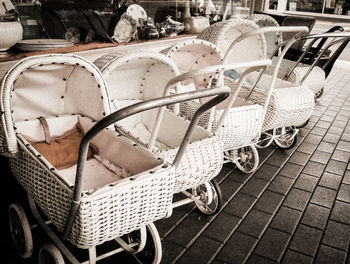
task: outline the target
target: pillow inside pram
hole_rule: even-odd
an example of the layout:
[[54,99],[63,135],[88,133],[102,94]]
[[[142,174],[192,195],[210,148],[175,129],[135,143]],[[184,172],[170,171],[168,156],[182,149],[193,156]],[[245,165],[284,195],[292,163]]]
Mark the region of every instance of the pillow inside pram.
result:
[[[92,141],[84,171],[83,190],[90,190],[98,188],[108,184],[111,184],[123,179],[150,169],[162,164],[162,160],[158,159],[151,153],[137,146],[124,137],[120,137],[113,131],[105,129],[95,137]],[[20,122],[16,123],[17,131],[29,142],[31,147],[37,152],[50,164],[57,169],[58,174],[69,186],[73,186],[75,181],[76,165],[81,137],[95,124],[91,119],[77,115],[71,115],[67,116],[45,118],[51,137],[51,145],[44,142],[47,138],[40,119]],[[69,162],[69,166],[64,166],[58,167],[51,163],[47,155],[54,155],[54,154],[65,157],[57,159],[64,160]],[[54,161],[58,158],[53,157]],[[70,158],[64,156],[71,156]]]

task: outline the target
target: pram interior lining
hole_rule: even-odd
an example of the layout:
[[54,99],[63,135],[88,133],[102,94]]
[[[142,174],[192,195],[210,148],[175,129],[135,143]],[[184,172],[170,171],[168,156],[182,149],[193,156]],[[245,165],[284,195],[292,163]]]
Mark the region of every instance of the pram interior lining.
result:
[[[96,120],[101,119],[105,114],[105,107],[103,97],[106,96],[102,90],[100,84],[96,82],[95,76],[83,66],[78,64],[60,63],[52,63],[48,64],[42,64],[30,67],[20,73],[20,74],[13,84],[11,105],[13,121],[31,120],[41,116],[52,116],[79,113],[86,115]],[[90,106],[92,102],[94,107]]]
[[[123,137],[118,136],[115,132],[106,129],[96,136],[91,143],[97,151],[92,158],[87,161],[84,173],[83,191],[96,189],[109,184],[113,184],[123,179],[151,169],[162,164],[162,160],[158,159],[152,154],[137,146],[130,141]],[[58,136],[63,134],[68,130],[70,130],[79,124],[85,134],[94,124],[93,120],[79,115],[65,115],[65,116],[46,118],[48,125],[52,134]],[[22,134],[24,137],[32,142],[39,142],[45,140],[45,136],[39,119],[25,121],[16,123],[18,133]],[[74,185],[76,169],[76,164],[68,168],[57,170],[63,181],[70,186]]]

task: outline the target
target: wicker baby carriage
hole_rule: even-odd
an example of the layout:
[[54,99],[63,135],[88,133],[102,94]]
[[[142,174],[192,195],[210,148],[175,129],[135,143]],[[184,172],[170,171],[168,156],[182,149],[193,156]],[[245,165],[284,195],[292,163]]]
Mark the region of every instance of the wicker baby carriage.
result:
[[[224,146],[224,154],[226,162],[233,162],[242,172],[249,173],[253,172],[257,167],[259,163],[259,158],[258,153],[254,145],[254,139],[258,138],[260,134],[263,121],[263,107],[258,104],[251,104],[237,97],[239,91],[239,87],[235,87],[230,98],[215,108],[215,113],[207,113],[200,119],[199,124],[218,135],[222,141]],[[183,73],[191,70],[204,69],[209,66],[222,65],[222,55],[220,50],[213,44],[204,40],[195,39],[181,42],[170,48],[164,51],[176,64],[180,72]],[[221,77],[216,74],[214,75],[205,75],[186,85],[182,85],[181,89],[192,90],[199,90],[204,88],[216,78],[217,83]],[[180,114],[191,120],[194,113],[205,100],[198,102],[193,101],[180,103]],[[256,70],[270,62],[262,61],[247,64],[235,65],[236,70],[238,68],[250,67],[250,71]]]
[[[264,105],[265,117],[262,129],[263,133],[256,147],[264,147],[270,145],[274,140],[278,147],[285,149],[291,148],[296,144],[298,130],[295,126],[305,123],[312,114],[314,103],[314,96],[311,90],[299,85],[293,85],[292,83],[276,78],[280,63],[286,51],[295,41],[293,38],[284,48],[274,66],[274,74],[276,71],[276,76],[272,75],[251,73],[248,77],[252,84],[243,86],[242,92],[239,96],[246,98],[249,101]],[[260,52],[253,57],[252,53],[248,51],[242,52],[241,48],[243,44],[248,47],[264,47],[266,44],[265,39],[263,34],[269,32],[307,32],[307,27],[268,27],[252,30],[253,26],[249,24],[253,21],[238,19],[231,19],[221,28],[216,28],[216,34],[214,38],[207,34],[198,36],[202,39],[206,37],[215,45],[220,46],[222,42],[230,42],[229,48],[221,51],[225,53],[224,60],[224,64],[230,64],[236,61],[248,61],[253,59],[257,60],[266,58],[266,48],[260,48]],[[234,30],[229,28],[231,22],[231,27],[236,28],[245,33],[240,36],[232,36],[227,33]],[[231,87],[237,86],[237,81],[230,77],[225,77],[225,84]],[[246,30],[243,30],[248,23],[249,25]],[[255,23],[255,28],[259,27]],[[255,44],[249,43],[254,41]]]
[[[93,263],[124,250],[134,254],[137,260],[141,262],[160,263],[161,247],[159,235],[152,221],[166,217],[171,213],[174,188],[174,167],[154,154],[108,128],[117,121],[139,112],[169,104],[191,99],[194,95],[180,95],[165,99],[157,99],[110,114],[109,97],[103,77],[97,68],[86,60],[76,56],[51,54],[42,56],[30,57],[19,62],[4,76],[1,85],[1,153],[8,156],[12,172],[27,193],[33,214],[44,230],[56,245],[44,245],[39,251],[39,263],[47,263],[49,258],[58,263],[65,263],[60,250],[71,263],[80,263],[58,236],[57,232],[79,249],[88,249],[89,259],[86,263]],[[31,228],[23,209],[18,203],[10,204],[9,213],[11,233],[19,254],[25,258],[29,258],[33,251]],[[115,240],[121,247],[96,257],[96,247],[104,242]],[[189,129],[179,149],[183,152],[186,142],[193,132]],[[228,91],[221,92],[222,101],[228,96]],[[183,154],[179,153],[175,162],[179,162]],[[208,96],[216,95],[211,90]]]
[[[110,91],[113,111],[122,106],[156,97],[163,96],[164,89],[167,83],[178,75],[178,71],[174,62],[161,53],[139,51],[125,54],[111,54],[103,56],[94,62],[101,70]],[[181,162],[176,171],[174,193],[184,192],[190,199],[182,200],[174,204],[174,208],[194,200],[199,209],[206,214],[214,214],[219,210],[221,193],[218,185],[213,178],[221,171],[223,159],[223,151],[220,139],[198,125],[192,141],[188,146]],[[116,129],[128,137],[151,150],[166,160],[172,160],[175,155],[184,132],[189,122],[172,111],[167,110],[161,122],[155,123],[156,111],[148,111],[131,119],[116,124]],[[154,127],[160,125],[159,133],[152,135]],[[185,190],[192,188],[192,194]],[[177,92],[175,87],[173,91]]]
[[[326,71],[327,67],[331,66],[340,54],[347,43],[348,39],[342,36],[340,37],[335,34],[332,34],[333,38],[329,43],[326,43],[327,37],[322,34],[318,35],[309,35],[308,38],[301,38],[296,42],[304,42],[308,40],[310,41],[299,58],[295,61],[283,59],[278,74],[278,78],[288,81],[295,84],[303,85],[311,89],[315,94],[315,99],[319,99],[323,94],[324,89],[323,87],[325,83],[327,75]],[[283,42],[282,39],[282,35],[277,32],[270,32],[265,34],[267,45],[267,49],[268,51],[267,56],[275,61],[278,59],[274,57]],[[260,27],[279,26],[278,22],[270,16],[261,14],[254,14],[248,18],[256,23]],[[327,61],[318,66],[323,54],[334,45],[340,45],[329,57]],[[316,53],[314,54],[315,60],[309,64],[302,63],[305,57],[311,49],[314,49]],[[265,71],[266,74],[272,74],[273,71],[273,67],[268,67]],[[320,54],[315,54],[324,46],[325,46]],[[317,47],[313,48],[313,45],[317,42],[319,42]],[[334,27],[333,31],[339,27]]]

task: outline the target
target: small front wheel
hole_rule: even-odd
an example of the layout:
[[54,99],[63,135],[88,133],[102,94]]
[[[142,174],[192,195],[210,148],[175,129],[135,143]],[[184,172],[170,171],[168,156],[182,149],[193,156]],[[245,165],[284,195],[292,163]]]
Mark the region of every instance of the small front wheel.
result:
[[222,204],[222,194],[219,185],[215,179],[212,179],[211,181],[201,185],[196,188],[195,187],[192,191],[193,195],[199,197],[200,199],[195,201],[197,208],[203,213],[207,215],[213,215],[217,213],[220,209]]
[[22,206],[18,203],[12,203],[9,207],[8,213],[10,229],[13,242],[14,242],[16,249],[18,253],[22,258],[26,259],[31,257],[33,252],[33,242],[31,228],[28,219]]
[[268,130],[261,133],[260,137],[256,145],[256,148],[265,148],[269,146],[272,143],[273,139],[273,134],[272,136],[273,131],[272,130]]
[[40,249],[39,254],[38,264],[64,264],[65,262],[61,252],[59,250],[54,244],[51,243],[43,245]]
[[[146,226],[147,238],[147,240],[143,250],[133,255],[137,261],[137,262],[141,263],[152,264],[159,264],[161,260],[162,256],[162,249],[160,237],[156,227],[153,223],[151,223]],[[130,240],[134,240],[134,242],[138,239],[137,237],[131,238],[129,235],[129,242],[133,242]]]
[[324,88],[322,87],[319,91],[315,93],[315,101],[319,99],[323,96],[324,92]]
[[286,150],[291,149],[296,145],[297,141],[297,130],[295,127],[291,126],[290,127],[286,127],[275,129],[274,130],[274,140],[277,147],[283,150]]
[[246,147],[242,147],[237,150],[237,154],[238,158],[236,162],[236,165],[238,169],[245,173],[250,173],[254,172],[257,168],[259,164],[259,155],[257,150],[255,146],[244,146]]

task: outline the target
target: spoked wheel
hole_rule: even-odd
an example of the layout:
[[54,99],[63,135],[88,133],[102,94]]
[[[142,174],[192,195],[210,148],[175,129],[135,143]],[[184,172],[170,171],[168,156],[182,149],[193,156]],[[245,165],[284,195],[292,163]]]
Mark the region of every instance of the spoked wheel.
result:
[[236,162],[236,167],[237,165],[238,169],[245,173],[250,173],[254,172],[257,168],[259,164],[259,155],[257,150],[255,146],[247,146],[239,148],[237,152],[238,158]]
[[40,248],[38,262],[40,264],[64,264],[65,262],[61,252],[59,250],[54,244],[50,243],[44,245]]
[[[161,242],[158,231],[153,223],[151,223],[146,226],[146,230],[147,234],[146,243],[144,247],[140,252],[133,254],[133,255],[137,261],[138,262],[144,264],[156,264],[160,263],[162,256],[162,251]],[[127,235],[128,241],[129,243],[140,242],[141,238],[141,233],[138,231],[134,231]]]
[[273,135],[272,137],[273,131],[271,130],[266,131],[262,132],[260,137],[256,145],[257,148],[263,148],[267,147],[271,144],[273,140]]
[[324,88],[322,87],[319,91],[315,93],[315,100],[317,100],[321,98],[323,96],[324,92]]
[[13,242],[14,242],[16,249],[18,253],[22,258],[26,259],[32,256],[33,250],[33,242],[31,228],[27,217],[23,208],[20,204],[16,203],[12,203],[9,207],[8,213],[10,229]]
[[222,202],[222,195],[221,190],[216,180],[212,179],[211,181],[201,185],[196,188],[193,188],[192,193],[195,196],[200,197],[200,201],[195,201],[197,208],[203,213],[207,215],[214,215],[220,210]]
[[279,149],[287,150],[293,148],[296,144],[297,140],[296,129],[294,126],[288,126],[290,127],[286,127],[275,129],[274,130],[274,140]]

